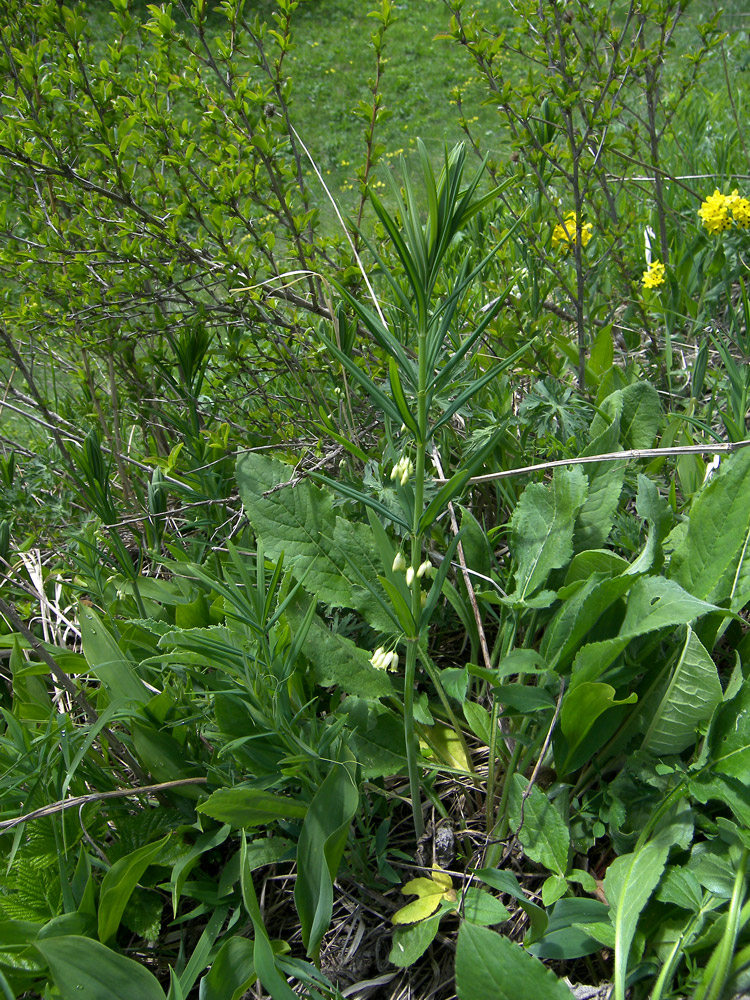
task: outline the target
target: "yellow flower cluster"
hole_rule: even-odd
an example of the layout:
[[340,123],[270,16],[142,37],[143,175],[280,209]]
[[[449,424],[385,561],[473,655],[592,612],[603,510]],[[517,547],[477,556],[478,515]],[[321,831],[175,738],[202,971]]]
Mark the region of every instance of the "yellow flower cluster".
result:
[[[572,211],[567,214],[563,223],[559,223],[555,226],[552,236],[552,247],[562,246],[565,252],[575,245],[577,224],[578,221],[576,212]],[[589,222],[581,225],[581,244],[584,248],[592,238],[592,226]]]
[[750,200],[740,196],[736,188],[731,195],[722,195],[717,188],[713,194],[706,198],[697,212],[708,232],[712,235],[720,233],[732,227],[733,222],[741,228],[750,228]]
[[665,266],[662,262],[653,260],[648,266],[647,270],[643,272],[642,282],[645,288],[656,288],[663,284],[665,280]]

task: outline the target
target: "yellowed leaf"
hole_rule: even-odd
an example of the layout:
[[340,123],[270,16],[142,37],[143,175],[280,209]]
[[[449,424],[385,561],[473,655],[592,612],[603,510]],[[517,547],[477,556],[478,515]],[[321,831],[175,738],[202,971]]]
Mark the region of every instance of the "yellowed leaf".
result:
[[408,904],[396,912],[391,919],[394,924],[415,923],[427,918],[436,911],[444,899],[451,902],[455,902],[457,898],[450,875],[438,869],[434,869],[431,877],[420,877],[412,880],[404,885],[401,890],[404,895],[418,895],[418,899]]
[[432,752],[429,756],[435,756],[445,764],[454,769],[470,772],[471,768],[463,749],[461,742],[454,729],[441,723],[437,723],[427,729],[429,736],[429,747]]

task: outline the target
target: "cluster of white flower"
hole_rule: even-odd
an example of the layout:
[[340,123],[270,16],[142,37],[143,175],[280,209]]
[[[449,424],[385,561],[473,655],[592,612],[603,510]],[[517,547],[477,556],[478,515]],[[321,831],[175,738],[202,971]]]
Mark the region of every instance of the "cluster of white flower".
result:
[[398,461],[393,468],[390,476],[391,480],[398,480],[401,486],[405,486],[414,470],[413,461],[404,455]]
[[399,657],[395,651],[388,651],[383,647],[378,647],[373,654],[370,661],[376,669],[395,671],[398,667]]

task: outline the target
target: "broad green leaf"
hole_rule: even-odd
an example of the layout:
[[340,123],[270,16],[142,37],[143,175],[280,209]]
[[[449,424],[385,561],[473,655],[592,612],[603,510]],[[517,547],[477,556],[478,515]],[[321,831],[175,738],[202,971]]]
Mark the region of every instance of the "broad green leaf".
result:
[[529,952],[540,959],[549,959],[569,961],[601,950],[601,943],[587,934],[579,925],[608,920],[609,909],[605,904],[596,899],[578,898],[566,898],[558,900],[551,912],[548,927],[543,937],[528,947]]
[[715,708],[722,701],[722,688],[717,669],[711,657],[689,625],[685,642],[666,689],[655,709],[641,747],[658,756],[678,753],[694,743],[699,725],[709,720]]
[[578,581],[586,581],[595,574],[601,574],[606,578],[618,576],[628,568],[629,564],[626,559],[607,549],[591,549],[578,553],[573,559],[566,574],[565,581],[565,587]]
[[573,663],[571,687],[587,681],[596,680],[624,650],[632,639],[660,628],[688,623],[703,615],[720,609],[689,594],[673,581],[662,577],[639,577],[629,594],[625,617],[618,637],[586,645],[580,648]]
[[398,926],[394,929],[389,957],[390,962],[400,968],[408,968],[424,953],[437,934],[442,913],[438,912],[427,919],[411,925]]
[[200,985],[200,1000],[240,1000],[255,982],[256,977],[253,960],[254,942],[246,937],[235,936],[224,942],[212,963],[210,970],[202,979]]
[[83,652],[87,662],[97,678],[102,682],[114,701],[145,703],[151,699],[152,694],[137,676],[133,662],[122,651],[114,638],[94,609],[87,605],[80,605],[78,616]]
[[235,827],[247,827],[268,824],[280,819],[301,820],[306,816],[308,807],[305,803],[289,797],[248,787],[221,788],[211,794],[208,800],[200,804],[196,809],[223,823],[228,823]]
[[307,812],[298,843],[297,858],[297,874],[294,895],[301,926],[303,940],[309,956],[317,958],[323,936],[329,926],[333,904],[333,884],[346,842],[350,825],[359,803],[359,793],[353,777],[353,766],[336,762],[315,794]]
[[501,923],[510,918],[510,913],[500,900],[483,889],[471,885],[463,894],[460,908],[465,919],[473,923],[485,926]]
[[295,994],[277,968],[273,946],[266,930],[246,857],[246,840],[243,832],[241,844],[240,877],[242,895],[244,904],[253,925],[254,936],[253,963],[257,975],[262,985],[270,995],[272,1000],[298,1000]]
[[615,933],[615,964],[614,979],[616,1000],[625,1000],[625,979],[628,967],[630,948],[637,929],[640,916],[657,885],[663,872],[669,850],[667,846],[650,843],[637,852],[616,858],[608,868],[604,882],[604,890],[610,906],[610,914]]
[[455,964],[457,994],[461,1000],[527,1000],[531,997],[547,1000],[571,1000],[572,994],[565,984],[540,962],[518,945],[490,930],[466,922],[460,927]]
[[464,716],[473,734],[488,747],[491,740],[491,717],[488,710],[474,702],[470,701],[465,701],[462,706]]
[[555,670],[563,671],[568,667],[586,635],[595,627],[598,620],[610,607],[634,587],[636,580],[631,576],[623,575],[612,577],[597,573],[564,602],[545,630],[539,650]]
[[62,936],[38,941],[36,947],[49,965],[54,981],[62,1000],[135,1000],[165,1000],[164,992],[156,979],[144,966],[133,960],[112,951],[99,942],[88,938],[76,936]]
[[638,490],[636,498],[636,510],[640,518],[645,521],[648,527],[646,542],[642,551],[626,571],[630,574],[640,574],[661,566],[663,562],[662,544],[674,519],[672,508],[666,499],[661,496],[655,483],[642,474],[638,476]]
[[106,943],[116,934],[123,912],[132,893],[146,869],[153,863],[169,839],[170,833],[160,840],[145,846],[116,861],[107,872],[101,883],[98,916],[98,935],[101,942]]
[[[353,641],[340,633],[333,633],[315,613],[310,623],[304,642],[304,653],[311,665],[315,682],[322,687],[339,686],[345,693],[364,698],[379,698],[395,695],[395,689],[391,676],[385,671],[376,669],[370,661],[372,654],[357,647]],[[301,626],[309,605],[303,595],[288,605],[287,616],[293,631]]]
[[401,892],[405,895],[416,895],[418,899],[399,909],[391,918],[394,924],[406,924],[421,921],[432,915],[438,908],[443,900],[455,902],[457,898],[450,876],[435,870],[430,878],[422,877],[411,880],[402,887]]
[[544,882],[542,886],[542,902],[545,907],[550,907],[566,893],[568,889],[568,881],[564,876],[556,875],[550,875]]
[[560,717],[561,730],[567,742],[568,750],[567,759],[560,770],[565,771],[568,763],[582,743],[596,721],[603,713],[614,706],[635,703],[638,697],[634,691],[628,697],[619,700],[615,698],[615,689],[609,684],[597,682],[583,682],[568,690],[564,697]]
[[[640,381],[631,384],[618,391],[622,394],[622,408],[620,414],[620,443],[625,450],[652,448],[661,423],[663,414],[658,392],[654,386],[649,383]],[[606,406],[606,399],[602,405]]]
[[[602,462],[586,465],[584,472],[588,481],[588,490],[585,500],[576,517],[573,548],[577,551],[600,548],[606,541],[612,528],[620,494],[622,490],[626,466],[626,462]],[[607,428],[591,440],[581,454],[587,456],[610,453],[619,450],[620,425],[619,417],[615,417]]]
[[712,769],[716,772],[746,781],[750,767],[750,681],[746,680],[734,698],[719,707],[710,729],[708,738],[709,748],[709,761]]
[[550,485],[534,484],[527,486],[517,505],[510,522],[511,532],[510,548],[516,563],[515,577],[517,595],[522,599],[532,594],[545,583],[551,571],[566,565],[573,556],[573,532],[575,517],[586,499],[587,481],[579,465],[569,469],[556,469]]
[[507,894],[517,900],[529,919],[530,929],[527,939],[526,944],[533,940],[538,940],[546,931],[548,924],[548,917],[544,909],[529,900],[524,893],[514,875],[510,872],[492,868],[484,868],[475,871],[475,875],[483,882],[502,893]]
[[666,626],[686,624],[701,616],[713,611],[720,610],[716,605],[697,598],[672,580],[661,577],[643,577],[638,579],[629,596],[626,613],[619,635],[632,638]]
[[696,597],[715,603],[725,603],[735,611],[741,609],[750,598],[750,464],[750,449],[744,448],[723,461],[719,473],[709,482],[692,503],[687,531],[673,552],[669,568],[669,576]]
[[689,868],[681,867],[667,867],[665,875],[656,893],[656,897],[659,901],[676,905],[689,911],[698,911],[702,905],[703,895],[700,884],[695,875]]
[[274,562],[284,555],[285,564],[293,568],[307,590],[323,603],[341,607],[352,607],[355,593],[361,588],[360,580],[351,572],[343,551],[348,551],[352,561],[361,561],[364,553],[372,563],[378,558],[368,526],[363,525],[349,532],[336,531],[338,519],[333,506],[333,498],[327,489],[316,487],[308,480],[276,489],[293,478],[292,467],[255,453],[244,453],[238,458],[236,474],[240,493],[246,513],[254,531],[263,541],[266,556]]
[[[544,793],[535,784],[524,802],[523,796],[529,781],[520,774],[514,774],[512,781],[509,802],[510,826],[516,829],[523,819],[518,837],[527,855],[533,860],[543,865],[552,872],[564,877],[567,870],[570,844],[570,837],[568,829],[560,814],[549,801]],[[523,816],[521,815],[523,801]]]

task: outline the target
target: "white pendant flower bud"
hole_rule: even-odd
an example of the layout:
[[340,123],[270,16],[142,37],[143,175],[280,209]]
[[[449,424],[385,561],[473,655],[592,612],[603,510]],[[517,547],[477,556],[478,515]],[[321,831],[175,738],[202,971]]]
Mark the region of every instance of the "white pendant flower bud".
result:
[[433,574],[434,568],[429,559],[421,563],[416,572],[417,577],[420,578],[426,577],[429,579]]
[[378,647],[373,654],[370,660],[371,664],[377,669],[386,669],[387,663],[386,661],[390,662],[390,654],[387,654],[383,647]]
[[404,572],[406,569],[406,561],[402,552],[398,552],[394,558],[392,566],[392,572]]
[[412,584],[415,578],[415,571],[413,567],[409,566],[406,571],[406,580],[407,586],[411,587]]
[[402,486],[405,486],[414,470],[413,462],[405,456],[402,456],[394,466],[390,476],[391,480],[398,480]]
[[390,654],[390,662],[388,668],[389,670],[393,671],[397,670],[399,662],[399,658],[398,654],[393,650]]

